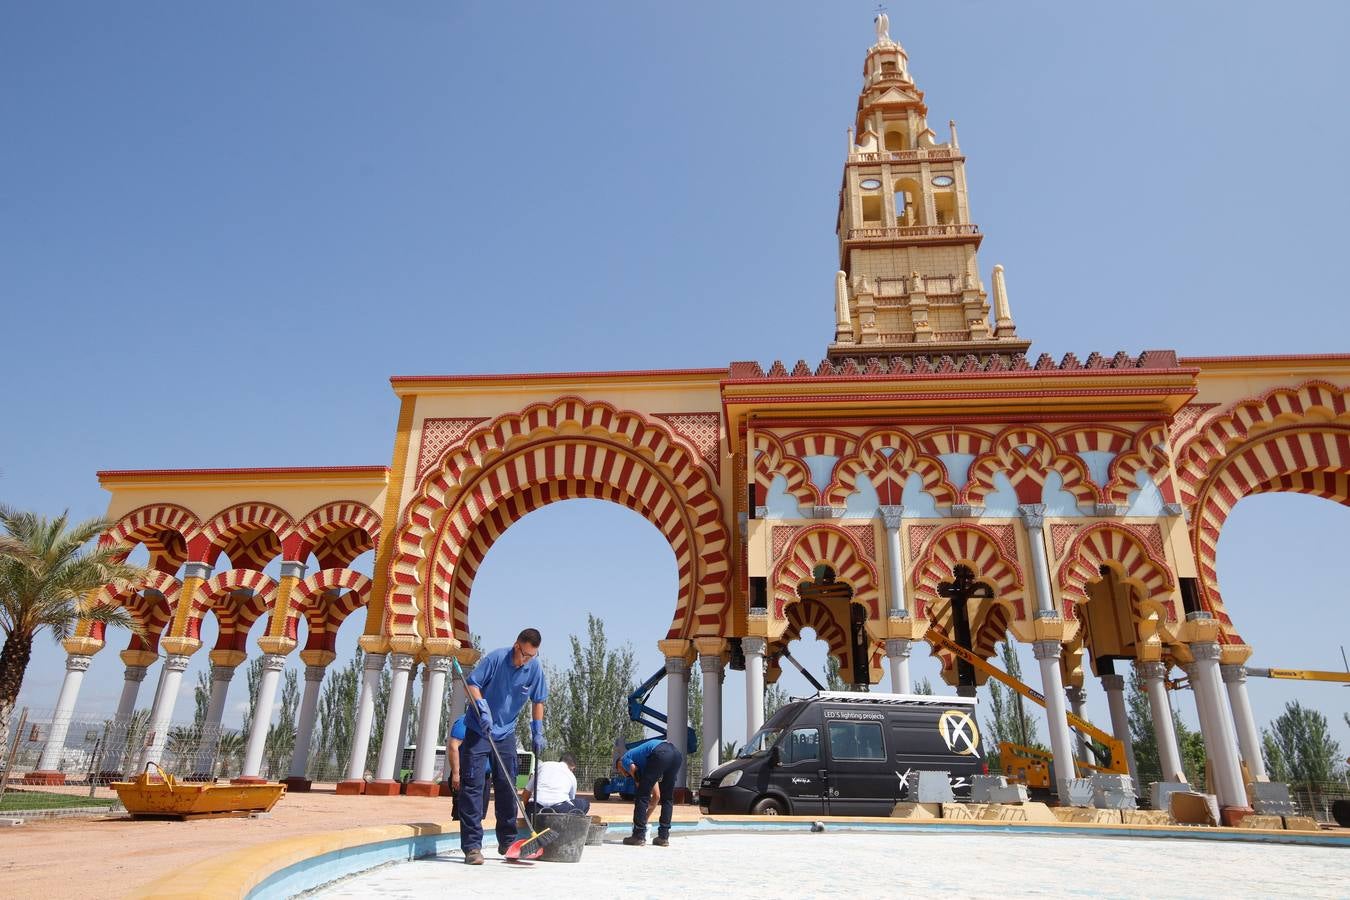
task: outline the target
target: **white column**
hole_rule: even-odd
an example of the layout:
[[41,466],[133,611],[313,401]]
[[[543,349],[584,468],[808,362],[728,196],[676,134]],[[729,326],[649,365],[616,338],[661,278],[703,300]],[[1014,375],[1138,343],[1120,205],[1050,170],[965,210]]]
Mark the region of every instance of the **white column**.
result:
[[362,685],[355,718],[350,761],[347,774],[347,780],[358,781],[364,778],[367,758],[367,754],[374,714],[375,695],[378,691],[386,656],[381,653],[365,653]]
[[211,683],[206,714],[199,740],[197,774],[205,776],[214,776],[217,758],[221,725],[229,687],[236,669],[234,665],[217,665],[213,663],[210,668]]
[[1242,780],[1237,751],[1237,738],[1224,700],[1219,671],[1220,648],[1217,642],[1199,641],[1189,645],[1195,661],[1190,668],[1191,681],[1198,705],[1202,710],[1202,731],[1207,757],[1207,771],[1212,773],[1216,793],[1220,807],[1247,807],[1246,791]]
[[[466,697],[464,686],[461,680],[457,678],[451,678],[450,685],[451,694],[450,705],[450,724],[461,715],[465,713]],[[472,674],[474,665],[461,662],[460,666],[466,679]]]
[[1260,734],[1255,722],[1246,688],[1247,669],[1241,665],[1221,665],[1222,681],[1226,686],[1237,736],[1243,759],[1254,781],[1261,782],[1269,781],[1261,747]]
[[281,654],[265,653],[263,657],[262,670],[255,707],[252,712],[250,732],[248,736],[244,763],[240,774],[241,778],[259,778],[265,747],[266,738],[269,731],[277,688],[287,658]]
[[1021,504],[1018,509],[1025,526],[1033,563],[1032,567],[1036,588],[1038,612],[1055,612],[1044,534],[1044,504]]
[[318,698],[327,667],[320,665],[307,665],[305,669],[305,686],[298,715],[297,729],[293,755],[288,774],[290,778],[305,779],[307,772],[310,746],[317,713]]
[[88,655],[69,654],[66,661],[66,671],[52,718],[52,728],[39,759],[38,771],[59,771],[64,745],[84,675],[91,663],[92,657]]
[[123,688],[115,716],[115,721],[120,722],[128,721],[133,716],[141,684],[146,675],[147,666],[130,666],[125,667]]
[[137,769],[142,771],[149,762],[160,763],[166,741],[183,674],[190,662],[190,656],[173,654],[165,658],[149,722],[149,743]]
[[746,718],[747,742],[762,727],[764,720],[764,652],[766,648],[765,638],[753,637],[742,638],[742,648],[745,658]]
[[441,712],[447,675],[450,669],[450,658],[445,656],[431,656],[425,666],[426,679],[423,692],[413,778],[414,782],[433,782],[437,746],[441,732]]
[[1113,736],[1123,743],[1129,775],[1135,786],[1136,795],[1140,794],[1140,787],[1124,693],[1125,686],[1124,677],[1118,674],[1107,674],[1100,677],[1101,684],[1106,693],[1111,720]]
[[706,776],[720,765],[720,752],[722,729],[722,678],[723,662],[720,654],[700,655],[699,662],[702,675],[703,694],[702,751],[702,772]]
[[1185,781],[1186,777],[1176,737],[1173,719],[1173,712],[1165,683],[1166,665],[1158,661],[1135,663],[1146,683],[1163,781]]
[[[1071,685],[1065,688],[1066,697],[1071,711],[1079,718],[1086,720],[1085,710],[1086,692],[1083,688]],[[1090,761],[1086,737],[1081,731],[1072,730],[1077,758],[1086,761]]]
[[1061,643],[1057,640],[1034,641],[1033,652],[1040,665],[1042,680],[1042,692],[1045,698],[1050,742],[1054,760],[1057,792],[1061,803],[1068,803],[1067,780],[1077,777],[1072,752],[1072,740],[1066,716],[1066,703],[1060,668]]
[[415,692],[415,687],[418,665],[415,661],[410,670],[404,699],[404,703],[398,736],[398,754],[396,758],[396,770],[402,767],[400,761],[409,741],[409,732],[408,728]]
[[888,638],[885,643],[885,650],[889,665],[892,692],[899,694],[909,694],[912,689],[909,666],[909,661],[912,642],[905,638]]
[[904,617],[908,612],[905,577],[903,572],[900,530],[904,509],[903,505],[882,505],[877,508],[886,529],[888,577],[890,593],[888,608],[888,617]]
[[392,653],[390,657],[391,669],[391,682],[388,706],[382,741],[378,757],[375,775],[376,781],[390,781],[394,779],[397,758],[404,742],[398,731],[404,722],[403,716],[413,659],[410,654]]
[[674,743],[686,757],[677,777],[677,787],[687,787],[688,715],[688,664],[683,657],[667,657],[665,661],[667,676],[667,739]]

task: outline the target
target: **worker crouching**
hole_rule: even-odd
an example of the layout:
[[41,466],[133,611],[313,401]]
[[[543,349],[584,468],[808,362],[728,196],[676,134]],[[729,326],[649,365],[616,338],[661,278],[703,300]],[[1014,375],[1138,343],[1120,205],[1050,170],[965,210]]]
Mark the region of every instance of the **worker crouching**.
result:
[[678,773],[684,760],[684,754],[669,740],[663,738],[646,741],[628,750],[619,761],[615,768],[632,777],[636,783],[632,835],[623,839],[624,845],[641,846],[646,843],[647,825],[654,789],[661,806],[658,834],[653,843],[657,846],[667,846],[673,817],[674,795]]

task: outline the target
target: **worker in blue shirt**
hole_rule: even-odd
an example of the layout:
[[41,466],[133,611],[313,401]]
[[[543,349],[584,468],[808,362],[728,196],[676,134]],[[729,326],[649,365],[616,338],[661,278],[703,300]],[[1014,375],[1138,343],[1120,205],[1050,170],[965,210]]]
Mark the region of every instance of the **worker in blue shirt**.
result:
[[657,798],[661,805],[658,833],[652,844],[663,847],[668,846],[673,813],[673,801],[677,775],[683,762],[683,753],[669,740],[662,738],[646,741],[628,750],[616,765],[617,769],[636,780],[636,786],[632,835],[623,839],[625,845],[640,846],[646,843],[646,834],[653,789],[658,789]]
[[[532,704],[530,728],[533,749],[537,760],[545,748],[543,729],[544,706],[548,694],[544,671],[537,658],[541,637],[538,629],[523,629],[512,646],[491,651],[480,659],[466,680],[470,709],[466,714],[466,734],[459,751],[461,773],[481,772],[484,761],[491,757],[491,740],[501,758],[504,767],[493,767],[491,779],[495,795],[496,833],[499,853],[503,854],[517,838],[515,785],[516,769],[515,721],[528,699]],[[480,865],[484,862],[482,852],[485,779],[467,778],[458,797],[461,828],[461,845],[467,864]]]
[[[459,821],[458,798],[462,788],[461,779],[459,749],[462,745],[467,733],[466,726],[466,715],[460,715],[452,723],[447,744],[447,758],[450,768],[448,777],[450,795],[452,799],[452,820]],[[483,771],[477,775],[486,783],[492,767],[492,761],[490,755],[485,761]],[[490,786],[485,783],[484,788],[485,792],[490,790]]]

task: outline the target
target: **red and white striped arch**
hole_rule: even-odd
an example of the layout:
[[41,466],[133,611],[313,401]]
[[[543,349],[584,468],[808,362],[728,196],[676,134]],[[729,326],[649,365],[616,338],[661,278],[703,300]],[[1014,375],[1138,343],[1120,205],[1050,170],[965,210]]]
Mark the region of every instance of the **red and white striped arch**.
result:
[[968,565],[978,580],[991,584],[997,599],[1011,603],[1019,616],[1025,617],[1025,582],[1018,562],[1004,555],[997,537],[976,524],[956,524],[941,528],[930,537],[920,552],[911,577],[919,617],[933,617],[935,607],[946,607],[947,601],[939,597],[938,587],[942,582],[951,580],[955,566],[962,564]]
[[1089,602],[1088,586],[1101,579],[1101,566],[1110,566],[1116,569],[1121,581],[1134,587],[1139,598],[1160,604],[1172,622],[1180,618],[1175,596],[1176,580],[1166,560],[1158,558],[1151,553],[1144,537],[1127,524],[1104,522],[1089,526],[1074,536],[1058,569],[1058,582],[1063,599],[1076,605]]
[[1095,425],[1075,425],[1054,432],[1054,437],[1059,448],[1064,452],[1071,453],[1098,452],[1119,454],[1132,445],[1134,434],[1127,429],[1115,426]]
[[[127,649],[157,651],[159,640],[172,615],[171,609],[181,589],[181,583],[171,575],[151,568],[142,579],[127,583],[105,585],[94,598],[93,605],[119,606],[127,610],[136,626]],[[80,627],[97,640],[103,640],[104,624],[96,622],[82,623]]]
[[958,454],[978,456],[989,451],[993,444],[993,435],[979,429],[962,426],[947,426],[925,430],[915,437],[923,451],[931,455]]
[[661,421],[605,403],[566,397],[500,417],[468,434],[462,444],[443,457],[440,470],[428,473],[405,515],[391,563],[390,593],[385,612],[384,633],[467,638],[467,618],[457,622],[452,594],[456,584],[472,583],[472,571],[457,572],[466,560],[472,569],[494,537],[530,505],[516,500],[542,484],[585,483],[610,489],[610,498],[623,498],[663,532],[675,552],[680,588],[668,637],[691,637],[697,634],[720,634],[729,608],[729,543],[721,505],[706,468]]
[[1093,504],[1102,498],[1099,490],[1093,483],[1086,465],[1078,456],[1059,452],[1054,438],[1046,431],[1035,426],[1023,425],[1002,430],[990,450],[977,457],[971,464],[968,481],[963,493],[966,503],[981,505],[985,498],[996,490],[995,477],[1000,473],[1006,474],[1021,503],[1035,503],[1042,499],[1043,487],[1049,473],[1054,470],[1062,476],[1064,490],[1073,495],[1078,504]]
[[1176,503],[1176,493],[1171,474],[1167,432],[1166,426],[1160,423],[1142,429],[1131,440],[1128,451],[1121,453],[1112,461],[1108,471],[1108,482],[1104,489],[1108,502],[1123,507],[1129,504],[1129,495],[1138,489],[1137,474],[1142,471],[1148,473],[1151,479],[1158,487],[1164,502]]
[[776,618],[785,619],[787,607],[799,600],[798,585],[814,580],[814,569],[824,563],[835,571],[836,580],[848,584],[853,590],[852,601],[863,605],[870,619],[875,621],[881,618],[879,581],[875,561],[869,558],[854,536],[839,527],[831,525],[818,525],[806,528],[794,535],[782,558],[774,568],[773,583]]
[[301,615],[305,618],[308,630],[305,649],[333,651],[338,630],[348,616],[368,603],[371,580],[362,573],[347,568],[335,568],[318,571],[297,584],[291,594],[287,630],[289,634],[297,633],[296,619]]
[[323,569],[347,567],[358,555],[374,548],[378,542],[381,517],[365,504],[354,501],[340,501],[322,505],[304,516],[295,526],[292,539],[287,541],[285,549],[289,559],[304,560],[312,553]]
[[218,573],[202,583],[193,595],[186,626],[186,635],[197,640],[200,636],[201,620],[209,610],[215,614],[219,630],[216,649],[229,649],[245,651],[248,633],[257,620],[271,610],[275,604],[277,584],[270,577],[256,570],[235,568]]
[[187,559],[187,544],[200,532],[200,524],[196,516],[185,508],[172,504],[153,504],[138,508],[124,515],[102,538],[103,543],[123,548],[128,552],[138,544],[144,544],[150,554],[150,567],[166,575],[173,576]]
[[277,506],[263,502],[249,502],[235,505],[216,514],[201,528],[201,541],[190,544],[193,561],[213,563],[222,551],[226,554],[234,568],[261,569],[281,554],[284,542],[294,529],[294,524],[290,516]]
[[[851,682],[852,675],[851,644],[846,626],[840,622],[837,614],[825,604],[814,600],[803,600],[786,607],[787,627],[782,637],[774,642],[770,650],[770,656],[793,641],[800,639],[802,631],[809,628],[827,644],[829,654],[834,656],[840,663],[840,676]],[[881,678],[884,655],[884,642],[872,640],[869,635],[870,646],[869,667],[872,683],[877,682]]]
[[[995,655],[997,643],[1007,639],[1008,626],[1018,616],[1014,604],[1001,600],[977,601],[968,605],[968,613],[971,617],[971,650],[982,658],[989,659]],[[930,621],[933,628],[950,637],[954,631],[950,604],[943,599],[938,606],[933,607],[934,615]],[[940,659],[943,681],[954,686],[958,680],[955,655],[946,650],[934,647],[930,644],[931,652]],[[976,684],[984,684],[988,676],[976,670]]]
[[835,467],[831,484],[824,491],[825,504],[833,506],[844,506],[849,496],[857,490],[857,477],[863,474],[868,476],[882,504],[900,504],[906,480],[911,472],[918,474],[925,490],[940,504],[954,503],[959,495],[956,487],[950,483],[945,467],[936,457],[923,453],[914,438],[903,431],[879,427],[867,433],[856,443],[856,451],[840,459]]
[[756,502],[758,506],[766,505],[769,490],[775,477],[782,475],[786,482],[785,492],[796,499],[799,506],[814,506],[820,504],[820,494],[813,482],[809,468],[802,459],[790,453],[782,441],[776,436],[767,432],[755,431],[753,444],[754,464],[753,468]]

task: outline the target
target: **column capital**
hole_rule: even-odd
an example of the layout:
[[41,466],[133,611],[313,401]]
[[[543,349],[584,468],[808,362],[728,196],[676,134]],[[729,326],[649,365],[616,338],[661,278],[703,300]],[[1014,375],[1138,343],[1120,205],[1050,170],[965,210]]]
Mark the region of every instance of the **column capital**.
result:
[[750,655],[762,656],[766,648],[767,642],[765,638],[759,637],[744,637],[742,640],[742,649],[745,654]]
[[723,656],[727,651],[727,643],[725,639],[720,637],[697,637],[692,640],[698,656]]
[[280,565],[280,576],[284,578],[289,577],[300,579],[304,579],[307,568],[306,564],[301,561],[291,560],[289,561],[282,561]]
[[1245,666],[1240,665],[1221,665],[1220,668],[1222,679],[1225,684],[1242,684],[1246,682],[1247,678],[1247,671]]
[[191,657],[187,655],[175,654],[171,654],[166,657],[164,661],[164,666],[168,671],[181,673],[187,669],[190,663]]
[[236,671],[236,666],[230,665],[221,665],[213,664],[210,669],[211,677],[212,682],[223,682],[227,683],[231,681]]
[[124,681],[138,683],[143,681],[146,675],[147,670],[147,666],[126,666],[124,673]]
[[1125,687],[1124,677],[1119,674],[1108,674],[1100,676],[1100,681],[1104,690],[1111,692],[1113,691],[1118,692],[1123,691]]
[[1017,509],[1020,516],[1028,529],[1040,530],[1044,525],[1046,505],[1041,503],[1035,504],[1020,504]]
[[88,670],[92,661],[92,657],[88,655],[71,654],[67,656],[66,665],[67,672],[84,672]]
[[327,668],[326,666],[307,665],[305,668],[305,680],[308,682],[322,682],[326,674]]
[[665,670],[668,675],[687,675],[689,668],[687,661],[682,657],[665,657]]
[[265,671],[281,671],[285,666],[287,656],[277,653],[264,653],[262,657],[262,666]]
[[1198,641],[1189,644],[1189,648],[1193,656],[1197,662],[1204,661],[1219,661],[1221,654],[1221,650],[1220,646],[1217,642],[1209,641]]
[[901,659],[909,657],[912,649],[912,641],[907,638],[887,638],[885,642],[885,655],[890,659]]
[[205,580],[209,579],[212,575],[213,567],[210,563],[202,562],[189,562],[184,564],[183,576],[184,580],[191,578],[198,578]]
[[1083,687],[1075,685],[1067,685],[1065,688],[1065,694],[1071,704],[1083,704],[1086,700],[1086,692]]
[[1156,679],[1165,679],[1169,667],[1161,661],[1148,661],[1135,663],[1137,669],[1144,678],[1149,680]]
[[386,659],[386,654],[382,653],[366,653],[363,662],[363,668],[367,671],[379,671],[383,669]]
[[410,654],[394,652],[390,654],[389,659],[391,668],[395,671],[403,670],[410,671],[414,663],[414,657]]
[[447,656],[432,656],[427,659],[426,668],[427,672],[432,673],[436,672],[447,673],[451,670],[451,657]]
[[1033,651],[1034,655],[1037,660],[1048,659],[1060,659],[1062,652],[1062,643],[1058,640],[1040,640],[1033,642]]
[[715,675],[719,675],[722,671],[724,663],[721,654],[708,655],[707,654],[698,656],[700,668],[705,677]]
[[877,510],[883,521],[885,527],[889,530],[899,529],[903,516],[904,506],[900,504],[892,504],[890,505],[878,505]]

